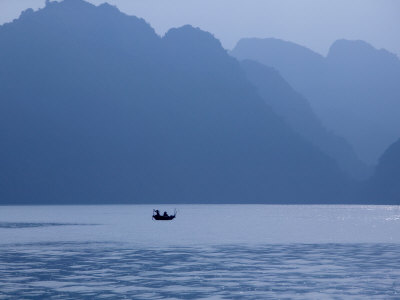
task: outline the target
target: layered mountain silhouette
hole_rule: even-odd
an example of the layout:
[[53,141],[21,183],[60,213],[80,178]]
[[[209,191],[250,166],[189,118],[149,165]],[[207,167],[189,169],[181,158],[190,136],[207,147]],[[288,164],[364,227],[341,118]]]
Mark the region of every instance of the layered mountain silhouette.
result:
[[363,186],[362,199],[363,202],[388,204],[395,205],[400,205],[400,138],[386,150],[380,159],[374,174]]
[[236,46],[231,54],[240,59],[251,59],[272,67],[276,68],[295,90],[299,92],[309,100],[311,106],[324,125],[338,135],[344,137],[352,146],[359,157],[368,164],[375,165],[385,149],[397,139],[400,134],[400,100],[400,61],[397,56],[385,50],[377,50],[365,42],[361,41],[338,40],[331,47],[326,58],[306,48],[293,43],[275,39],[242,39]]
[[277,114],[283,118],[287,123],[292,128],[316,146],[322,151],[337,161],[342,170],[353,178],[360,180],[365,179],[369,176],[371,171],[366,164],[362,163],[355,154],[351,146],[344,139],[337,136],[325,128],[313,111],[307,100],[293,89],[281,76],[278,71],[272,68],[251,60],[243,60],[241,64],[248,78],[253,85],[256,86],[260,95],[273,110]]
[[62,2],[50,2],[41,10],[24,12],[19,19],[0,27],[0,137],[2,144],[0,151],[0,203],[246,203],[330,203],[344,201],[343,195],[349,187],[348,181],[333,160],[316,146],[291,129],[265,102],[249,82],[239,63],[226,52],[211,34],[189,26],[172,29],[161,39],[143,19],[125,15],[109,4],[95,6],[80,0],[66,0]]

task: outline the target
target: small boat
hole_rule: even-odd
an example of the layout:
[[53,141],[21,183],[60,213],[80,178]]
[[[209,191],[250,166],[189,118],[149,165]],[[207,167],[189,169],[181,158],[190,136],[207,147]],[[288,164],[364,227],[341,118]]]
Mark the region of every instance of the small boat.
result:
[[175,208],[174,213],[173,215],[168,215],[165,211],[163,215],[160,215],[159,211],[153,209],[153,214],[152,219],[157,220],[171,220],[175,218],[177,212]]

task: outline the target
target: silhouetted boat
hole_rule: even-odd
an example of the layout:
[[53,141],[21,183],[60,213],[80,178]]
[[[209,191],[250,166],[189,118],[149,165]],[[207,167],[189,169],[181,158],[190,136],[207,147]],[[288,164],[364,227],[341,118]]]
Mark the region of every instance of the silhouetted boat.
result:
[[175,208],[174,213],[173,215],[169,215],[164,212],[164,215],[160,215],[158,210],[154,210],[153,208],[153,214],[152,218],[155,220],[171,220],[175,218],[176,216],[176,214],[177,212]]

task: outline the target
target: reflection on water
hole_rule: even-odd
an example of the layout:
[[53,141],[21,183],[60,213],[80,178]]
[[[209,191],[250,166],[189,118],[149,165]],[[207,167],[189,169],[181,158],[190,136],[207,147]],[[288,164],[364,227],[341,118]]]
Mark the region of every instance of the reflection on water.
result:
[[155,299],[168,298],[191,299],[207,298],[218,299],[251,299],[278,298],[318,299],[323,298],[357,298],[400,299],[400,244],[305,244],[245,245],[234,245],[149,248],[134,247],[116,243],[57,243],[11,244],[0,246],[0,299],[33,299],[104,299]]

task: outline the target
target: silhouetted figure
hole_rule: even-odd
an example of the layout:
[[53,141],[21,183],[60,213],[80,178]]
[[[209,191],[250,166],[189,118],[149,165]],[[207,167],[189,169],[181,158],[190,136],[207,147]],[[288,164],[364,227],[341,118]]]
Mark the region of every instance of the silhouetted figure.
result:
[[152,218],[155,220],[171,220],[175,218],[177,212],[175,208],[174,213],[173,215],[167,215],[169,214],[165,211],[162,216],[161,214],[160,216],[159,210],[154,210],[153,208],[153,214]]

